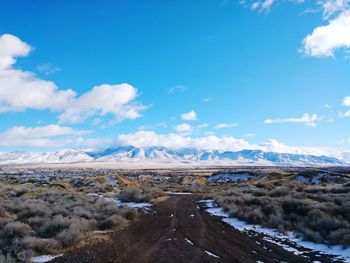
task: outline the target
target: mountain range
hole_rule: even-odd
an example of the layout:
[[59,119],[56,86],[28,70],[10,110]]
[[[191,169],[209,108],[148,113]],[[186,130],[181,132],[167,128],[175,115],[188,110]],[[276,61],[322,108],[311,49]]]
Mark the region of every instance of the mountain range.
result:
[[97,151],[78,149],[66,149],[53,152],[16,152],[0,153],[0,165],[19,164],[64,163],[91,162],[106,162],[147,161],[177,163],[214,162],[226,162],[230,164],[269,165],[346,165],[346,161],[330,156],[322,156],[299,154],[268,152],[257,150],[226,151],[214,150],[202,150],[195,148],[171,149],[164,147],[145,147],[123,146],[117,146],[115,147]]

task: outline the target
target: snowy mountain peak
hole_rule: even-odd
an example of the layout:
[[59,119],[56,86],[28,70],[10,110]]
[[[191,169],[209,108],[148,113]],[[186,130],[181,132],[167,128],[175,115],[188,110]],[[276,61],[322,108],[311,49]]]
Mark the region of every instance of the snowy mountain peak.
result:
[[200,162],[204,161],[209,162],[226,162],[230,164],[236,163],[242,165],[246,164],[269,165],[345,165],[343,161],[331,156],[321,156],[297,154],[286,153],[266,152],[259,150],[227,151],[211,150],[202,150],[195,148],[186,148],[174,150],[169,148],[156,146],[150,147],[118,146],[98,151],[91,151],[79,149],[66,149],[53,152],[31,153],[33,152],[18,152],[0,153],[0,164],[13,164],[46,163],[63,163],[86,162],[119,162],[131,160],[148,160],[166,162]]

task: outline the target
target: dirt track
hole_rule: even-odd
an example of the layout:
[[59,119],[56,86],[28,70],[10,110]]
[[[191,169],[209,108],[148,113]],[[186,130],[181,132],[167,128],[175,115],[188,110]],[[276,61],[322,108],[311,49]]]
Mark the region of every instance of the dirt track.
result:
[[[113,234],[110,241],[88,246],[66,254],[60,258],[56,258],[53,262],[79,263],[84,262],[165,262],[257,262],[312,262],[312,260],[297,256],[284,250],[277,246],[266,242],[259,236],[252,238],[245,234],[235,230],[231,227],[220,221],[217,217],[211,216],[196,204],[199,197],[192,195],[183,195],[181,196],[172,196],[167,200],[157,205],[153,214],[144,214],[135,222],[122,232]],[[328,262],[326,259],[321,262]],[[206,251],[215,255],[210,255]]]

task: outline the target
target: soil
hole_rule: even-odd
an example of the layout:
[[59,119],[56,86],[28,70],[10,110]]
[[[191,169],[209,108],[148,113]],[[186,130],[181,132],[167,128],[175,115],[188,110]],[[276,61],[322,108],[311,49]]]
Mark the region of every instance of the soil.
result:
[[332,262],[328,259],[315,256],[307,258],[295,255],[274,244],[268,243],[259,234],[251,237],[246,234],[236,230],[223,222],[218,217],[212,216],[197,202],[202,197],[195,195],[171,195],[168,199],[154,206],[154,212],[142,215],[121,232],[111,234],[109,240],[89,245],[67,253],[51,262],[71,263],[94,262],[121,262],[125,263],[152,262],[187,262],[242,262],[246,263],[253,262],[311,262],[315,261]]

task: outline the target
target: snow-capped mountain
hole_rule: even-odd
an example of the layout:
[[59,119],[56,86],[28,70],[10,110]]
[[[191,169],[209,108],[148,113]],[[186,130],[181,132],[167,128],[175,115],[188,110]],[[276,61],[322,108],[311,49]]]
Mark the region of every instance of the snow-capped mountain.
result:
[[0,164],[22,164],[53,163],[64,163],[83,162],[94,161],[94,159],[86,152],[82,150],[76,149],[67,149],[54,152],[44,152],[40,153],[26,152],[18,152],[0,153]]
[[0,153],[0,164],[15,164],[48,163],[65,163],[88,162],[108,162],[137,161],[142,161],[149,160],[163,162],[177,162],[181,163],[202,162],[226,162],[230,164],[235,163],[243,165],[246,164],[255,165],[345,165],[345,161],[329,156],[320,156],[299,154],[268,152],[257,150],[228,151],[210,150],[202,150],[195,148],[186,148],[175,150],[164,147],[146,147],[122,146],[117,147],[105,149],[106,150],[96,151],[76,149],[69,149],[52,152],[35,153],[27,152],[20,152]]

